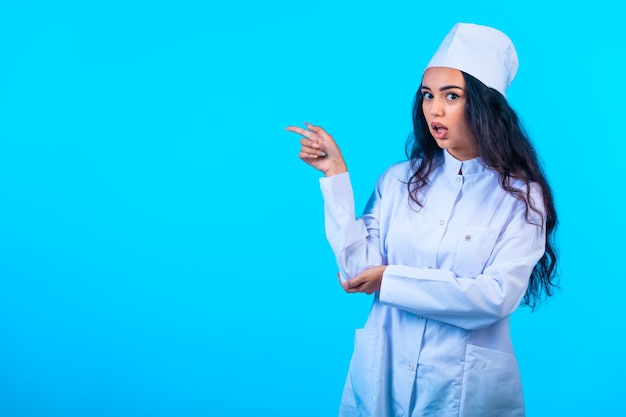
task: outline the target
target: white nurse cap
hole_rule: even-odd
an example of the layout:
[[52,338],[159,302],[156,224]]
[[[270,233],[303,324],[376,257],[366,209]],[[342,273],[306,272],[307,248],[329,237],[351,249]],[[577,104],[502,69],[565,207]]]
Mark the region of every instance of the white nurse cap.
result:
[[457,69],[472,75],[487,86],[495,89],[504,95],[516,74],[518,66],[518,57],[512,41],[503,32],[490,27],[465,23],[457,23],[444,39],[436,52],[428,64],[426,68],[435,67],[445,67]]

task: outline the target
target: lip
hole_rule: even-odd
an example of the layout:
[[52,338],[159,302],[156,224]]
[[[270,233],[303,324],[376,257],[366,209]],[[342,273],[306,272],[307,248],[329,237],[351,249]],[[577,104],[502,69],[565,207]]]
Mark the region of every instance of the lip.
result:
[[442,139],[446,136],[448,132],[448,128],[444,124],[437,122],[432,122],[430,126],[431,130],[431,133],[435,139]]

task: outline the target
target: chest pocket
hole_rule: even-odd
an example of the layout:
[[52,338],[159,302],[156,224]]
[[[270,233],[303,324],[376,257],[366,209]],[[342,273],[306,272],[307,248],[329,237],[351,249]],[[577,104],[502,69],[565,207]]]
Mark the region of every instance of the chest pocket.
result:
[[457,241],[453,267],[453,271],[457,276],[464,277],[476,277],[482,273],[493,250],[499,233],[498,229],[482,227],[467,227],[460,230],[457,236]]

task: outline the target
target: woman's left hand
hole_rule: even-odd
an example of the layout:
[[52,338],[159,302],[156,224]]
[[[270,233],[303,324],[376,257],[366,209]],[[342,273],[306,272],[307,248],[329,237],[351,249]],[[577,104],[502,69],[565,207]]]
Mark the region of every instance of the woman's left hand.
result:
[[380,289],[382,280],[383,274],[387,266],[385,265],[380,265],[368,269],[362,272],[354,278],[353,278],[341,283],[342,286],[347,293],[362,293],[371,294],[376,292]]

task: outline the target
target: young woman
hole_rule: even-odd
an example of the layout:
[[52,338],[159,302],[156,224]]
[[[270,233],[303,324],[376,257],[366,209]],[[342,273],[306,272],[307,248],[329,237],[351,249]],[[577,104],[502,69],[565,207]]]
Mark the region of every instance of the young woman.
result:
[[516,114],[508,104],[504,93],[517,71],[517,54],[508,36],[490,27],[457,23],[441,44],[423,74],[413,109],[414,138],[407,145],[408,160],[391,166],[380,177],[362,216],[356,217],[350,179],[344,159],[334,139],[321,127],[307,124],[305,128],[291,126],[286,129],[301,135],[300,158],[326,175],[320,181],[325,204],[326,235],[338,261],[341,283],[347,293],[376,293],[365,328],[356,330],[354,350],[340,408],[340,416],[524,416],[524,404],[519,370],[510,337],[509,317],[521,303],[534,307],[541,297],[553,295],[557,256],[553,240],[557,219],[552,194],[533,147]]

